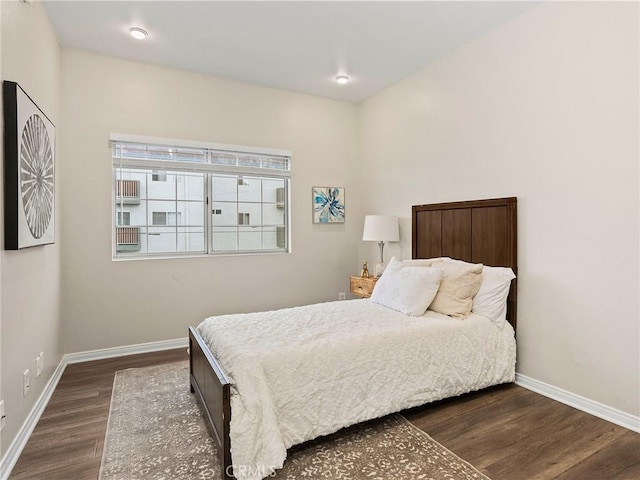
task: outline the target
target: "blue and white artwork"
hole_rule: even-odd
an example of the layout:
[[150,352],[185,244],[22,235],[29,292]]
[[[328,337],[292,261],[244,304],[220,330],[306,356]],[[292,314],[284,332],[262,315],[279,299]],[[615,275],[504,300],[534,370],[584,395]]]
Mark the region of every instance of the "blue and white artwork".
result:
[[313,187],[313,223],[344,223],[345,219],[345,190],[341,187]]

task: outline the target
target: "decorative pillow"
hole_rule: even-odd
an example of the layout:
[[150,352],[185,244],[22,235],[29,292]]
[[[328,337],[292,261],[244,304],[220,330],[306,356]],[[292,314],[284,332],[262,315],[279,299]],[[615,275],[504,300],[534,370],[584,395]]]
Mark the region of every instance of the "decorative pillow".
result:
[[503,323],[506,319],[506,303],[510,288],[511,282],[516,277],[511,268],[501,267],[494,267],[484,266],[482,273],[482,282],[479,291],[473,299],[472,312],[485,316],[495,323]]
[[[506,303],[510,288],[511,282],[516,277],[511,268],[505,267],[492,267],[484,265],[482,272],[482,282],[479,290],[472,302],[472,312],[485,316],[497,324],[502,324],[506,319],[507,306]],[[462,264],[469,266],[475,265],[470,263],[460,260],[443,257],[443,261]]]
[[371,297],[371,301],[391,309],[413,316],[419,316],[423,315],[436,295],[444,270],[429,267],[421,268],[408,267],[393,257],[389,264],[376,284]]
[[437,294],[428,309],[447,315],[460,318],[465,318],[471,313],[473,297],[477,294],[481,284],[483,264],[467,264],[466,262],[448,261],[437,261],[432,264],[433,268],[444,269],[444,274]]
[[433,257],[435,258],[423,259],[414,259],[402,260],[402,264],[406,266],[428,267],[432,266],[434,262],[439,261],[448,261],[452,260],[448,257]]

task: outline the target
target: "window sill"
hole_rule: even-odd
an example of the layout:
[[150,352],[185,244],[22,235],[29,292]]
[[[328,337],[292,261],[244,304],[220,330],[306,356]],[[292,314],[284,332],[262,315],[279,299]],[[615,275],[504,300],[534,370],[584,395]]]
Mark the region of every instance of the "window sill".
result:
[[112,257],[112,261],[117,262],[124,262],[144,260],[159,260],[194,259],[227,257],[250,256],[275,255],[284,255],[291,254],[291,251],[282,252],[272,251],[267,251],[265,252],[242,252],[234,253],[188,254],[164,255],[126,256]]

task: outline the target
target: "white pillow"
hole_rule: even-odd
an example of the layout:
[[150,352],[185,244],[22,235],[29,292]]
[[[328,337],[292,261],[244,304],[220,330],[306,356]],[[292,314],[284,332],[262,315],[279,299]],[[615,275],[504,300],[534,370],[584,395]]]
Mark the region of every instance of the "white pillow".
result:
[[404,265],[393,257],[389,264],[376,284],[371,297],[371,301],[391,309],[413,316],[422,316],[430,305],[437,293],[443,273],[441,269],[427,267],[421,268],[415,268]]
[[482,282],[479,291],[473,299],[472,312],[485,316],[496,323],[500,323],[506,320],[506,303],[509,292],[511,281],[516,277],[511,268],[501,267],[494,267],[484,266],[482,274]]
[[402,260],[403,265],[407,266],[428,267],[432,266],[433,263],[439,261],[449,261],[452,259],[449,257],[433,257],[435,258],[421,259],[412,259]]

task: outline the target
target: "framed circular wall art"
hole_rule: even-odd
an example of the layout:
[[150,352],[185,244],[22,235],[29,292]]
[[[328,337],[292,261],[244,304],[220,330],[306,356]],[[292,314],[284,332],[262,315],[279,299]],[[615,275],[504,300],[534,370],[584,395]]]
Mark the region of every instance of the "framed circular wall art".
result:
[[5,130],[4,135],[5,161],[5,249],[12,250],[55,243],[55,126],[16,82],[4,81],[3,88]]

